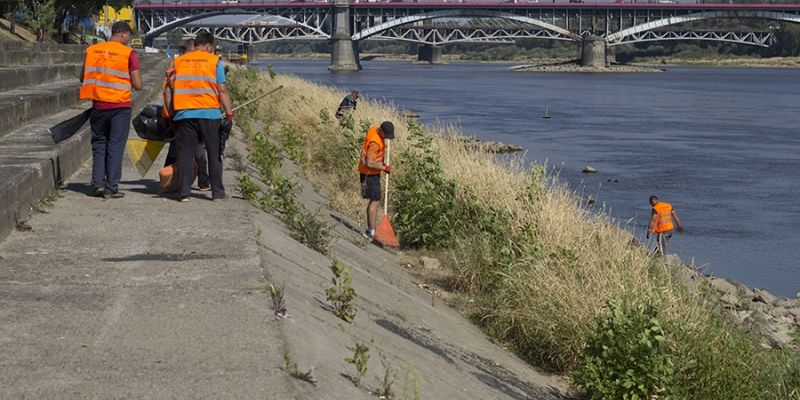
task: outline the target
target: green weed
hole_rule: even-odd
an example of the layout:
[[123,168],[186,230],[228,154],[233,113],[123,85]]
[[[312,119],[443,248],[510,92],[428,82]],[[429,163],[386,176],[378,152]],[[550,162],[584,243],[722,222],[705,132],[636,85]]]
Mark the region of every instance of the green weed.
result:
[[354,352],[352,357],[345,358],[345,362],[351,364],[355,367],[356,372],[352,379],[353,383],[357,386],[359,386],[363,377],[367,372],[369,356],[369,347],[361,343],[356,343],[355,347],[350,349]]
[[338,260],[334,259],[330,268],[334,276],[331,281],[333,286],[325,290],[327,301],[333,306],[335,315],[346,322],[351,324],[356,314],[356,309],[352,303],[356,296],[355,290],[352,287],[352,280],[350,270],[347,266]]

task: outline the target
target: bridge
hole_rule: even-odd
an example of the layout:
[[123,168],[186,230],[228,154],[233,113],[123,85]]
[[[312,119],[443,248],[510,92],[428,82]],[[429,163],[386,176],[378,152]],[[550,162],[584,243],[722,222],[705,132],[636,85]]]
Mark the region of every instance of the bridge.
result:
[[[216,2],[176,0],[142,0],[135,3],[136,18],[139,29],[145,33],[145,42],[150,45],[155,37],[176,28],[191,30],[192,22],[219,15],[264,15],[284,22],[257,26],[223,26],[211,27],[218,37],[247,43],[293,39],[324,39],[332,42],[331,70],[359,70],[358,44],[361,40],[376,39],[406,40],[424,44],[423,49],[432,61],[441,55],[440,44],[461,41],[487,41],[492,42],[528,37],[583,42],[584,60],[604,60],[606,48],[623,44],[659,40],[711,40],[765,46],[773,41],[770,31],[745,31],[733,29],[702,29],[685,25],[697,21],[728,19],[748,19],[800,23],[800,4],[754,3],[678,3],[667,0],[643,3],[620,0],[609,2],[510,0],[506,1],[436,0],[373,1],[368,0],[296,1],[265,1],[229,0]],[[450,21],[476,18],[493,21],[504,21],[505,25],[489,26],[445,26],[433,24],[432,20]]]

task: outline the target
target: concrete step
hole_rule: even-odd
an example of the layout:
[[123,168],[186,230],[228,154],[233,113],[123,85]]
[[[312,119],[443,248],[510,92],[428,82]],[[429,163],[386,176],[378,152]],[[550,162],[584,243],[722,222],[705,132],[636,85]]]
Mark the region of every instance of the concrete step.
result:
[[30,86],[34,86],[59,80],[78,79],[81,69],[81,63],[64,63],[62,64],[38,65],[12,67],[8,68],[0,68],[0,93],[10,90]]
[[[32,86],[3,91],[0,95],[0,137],[12,130],[31,122],[74,106],[78,103],[78,96],[80,88],[80,83],[76,74],[65,79]],[[154,66],[163,61],[164,57],[149,57],[142,57],[142,70],[146,75],[152,70]],[[160,85],[160,75],[156,76],[148,76],[148,79],[155,79]],[[19,69],[21,76],[26,76],[28,69]],[[72,65],[73,70],[77,68],[78,74],[81,67]],[[2,69],[0,69],[0,77],[2,77]]]
[[68,52],[56,51],[51,52],[43,51],[17,50],[12,50],[8,51],[0,51],[0,66],[8,66],[31,65],[36,64],[40,65],[70,63],[82,63],[84,58],[83,51]]
[[42,118],[64,110],[77,104],[80,82],[74,78],[67,80],[62,80],[25,88],[6,91],[0,94],[0,138],[10,131]]
[[[53,143],[47,129],[82,112],[89,106],[89,102],[81,102],[80,107],[61,109],[47,113],[42,111],[39,117],[26,124],[18,124],[16,128],[0,136],[0,241],[13,230],[17,222],[27,218],[35,205],[58,187],[63,180],[72,175],[91,155],[89,127],[88,123],[75,136],[58,144]],[[160,92],[162,75],[167,66],[167,59],[162,57],[143,60],[143,66],[149,64],[149,68],[143,68],[145,87],[142,91],[135,92],[133,100],[133,110],[138,110],[150,101],[155,94]],[[77,105],[77,90],[79,84],[77,80],[69,80],[35,87],[28,91],[31,97],[36,97],[43,88],[60,89],[67,94],[72,89],[70,100],[73,105]],[[31,107],[40,107],[36,102],[26,102]],[[10,93],[24,92],[22,90],[15,90]],[[0,98],[8,97],[4,93]],[[7,121],[0,118],[0,123]]]

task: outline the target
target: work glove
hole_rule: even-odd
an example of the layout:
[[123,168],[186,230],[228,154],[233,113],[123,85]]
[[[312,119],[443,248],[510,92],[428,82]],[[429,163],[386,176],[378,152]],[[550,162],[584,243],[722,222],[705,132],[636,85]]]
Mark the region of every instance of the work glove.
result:
[[226,113],[225,120],[230,121],[232,122],[233,120],[233,113],[228,113],[227,115]]
[[392,169],[390,165],[385,165],[383,170],[387,173],[391,173],[391,169]]

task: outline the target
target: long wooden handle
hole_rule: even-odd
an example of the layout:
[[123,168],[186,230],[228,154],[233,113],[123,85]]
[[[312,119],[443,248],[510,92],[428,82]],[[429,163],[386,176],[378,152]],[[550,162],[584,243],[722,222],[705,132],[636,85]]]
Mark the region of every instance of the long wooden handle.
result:
[[258,96],[242,104],[235,107],[234,107],[232,111],[235,111],[250,104],[267,96],[283,88],[283,85],[280,86],[268,92]]
[[[387,173],[386,176],[385,188],[384,203],[384,215],[388,215],[388,201],[389,185],[390,173]],[[391,140],[388,140],[386,154],[384,162],[385,165],[389,165],[390,160],[391,144]]]

